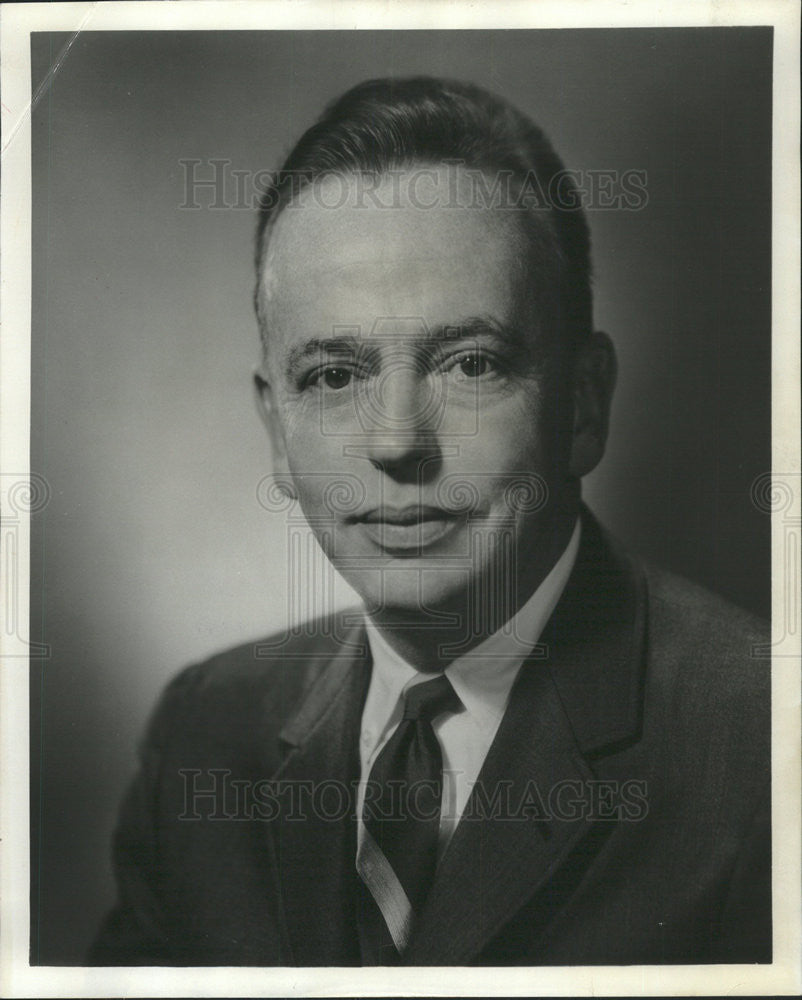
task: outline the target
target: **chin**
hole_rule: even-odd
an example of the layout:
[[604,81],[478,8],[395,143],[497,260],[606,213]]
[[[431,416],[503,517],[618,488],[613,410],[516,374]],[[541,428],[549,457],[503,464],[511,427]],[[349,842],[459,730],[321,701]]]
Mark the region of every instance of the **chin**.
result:
[[359,594],[369,611],[391,621],[437,625],[441,627],[458,627],[460,623],[454,620],[454,615],[463,612],[470,603],[467,571],[450,568],[405,565],[401,567],[388,566],[357,574],[344,574],[350,586]]

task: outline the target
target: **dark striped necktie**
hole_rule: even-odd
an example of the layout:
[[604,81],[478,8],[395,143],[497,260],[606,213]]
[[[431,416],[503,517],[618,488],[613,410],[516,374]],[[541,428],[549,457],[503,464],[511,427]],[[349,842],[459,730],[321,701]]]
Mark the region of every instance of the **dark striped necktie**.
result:
[[420,911],[433,879],[436,865],[442,794],[442,752],[431,722],[444,712],[455,712],[461,704],[447,677],[441,674],[432,680],[415,685],[406,693],[402,720],[375,760],[365,787],[362,836],[357,856],[357,869],[375,904],[364,905],[360,911],[360,936],[376,964],[391,964],[406,947],[415,915]]

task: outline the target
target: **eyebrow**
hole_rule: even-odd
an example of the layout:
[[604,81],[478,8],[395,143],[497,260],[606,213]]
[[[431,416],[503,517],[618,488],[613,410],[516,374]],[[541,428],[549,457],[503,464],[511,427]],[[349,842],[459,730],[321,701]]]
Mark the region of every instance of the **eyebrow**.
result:
[[[491,315],[465,317],[455,322],[424,329],[426,334],[417,339],[417,343],[424,344],[434,343],[440,344],[485,336],[492,336],[505,341],[512,347],[523,347],[524,337],[520,331],[500,322]],[[288,353],[285,366],[285,374],[291,378],[307,359],[324,355],[355,355],[385,339],[392,339],[389,335],[385,338],[380,334],[367,339],[348,334],[324,338],[314,337],[299,345],[294,346]]]
[[501,322],[491,315],[465,317],[454,323],[436,327],[430,332],[430,338],[438,341],[457,340],[472,336],[476,337],[490,335],[514,344],[520,343],[523,339],[521,333],[515,328]]
[[293,347],[288,353],[285,365],[285,374],[291,378],[308,358],[317,358],[325,354],[354,354],[365,348],[365,341],[355,336],[346,335],[332,338],[312,338],[304,343]]

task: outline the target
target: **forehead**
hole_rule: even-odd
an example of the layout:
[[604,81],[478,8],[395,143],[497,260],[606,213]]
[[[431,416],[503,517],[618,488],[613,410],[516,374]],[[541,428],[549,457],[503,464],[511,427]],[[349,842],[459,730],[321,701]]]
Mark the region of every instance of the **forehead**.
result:
[[[378,319],[416,317],[430,326],[446,325],[468,315],[491,315],[501,322],[526,323],[536,303],[530,273],[529,241],[518,212],[472,204],[453,190],[455,173],[444,168],[411,169],[372,181],[368,196],[363,178],[334,176],[306,187],[298,200],[281,211],[271,232],[260,289],[271,341],[288,346],[301,337],[331,335],[333,326],[354,326],[367,336]],[[456,171],[456,184],[468,184],[468,178]]]

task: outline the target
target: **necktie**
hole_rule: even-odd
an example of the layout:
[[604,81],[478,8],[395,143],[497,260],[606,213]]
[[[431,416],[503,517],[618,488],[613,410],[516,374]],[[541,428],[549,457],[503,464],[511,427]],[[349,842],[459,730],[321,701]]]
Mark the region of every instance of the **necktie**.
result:
[[436,864],[442,793],[442,753],[431,721],[444,712],[458,710],[460,702],[447,677],[440,675],[435,679],[415,685],[406,693],[402,720],[375,760],[365,788],[362,835],[357,857],[357,869],[376,906],[363,906],[360,917],[362,940],[373,942],[368,950],[385,965],[403,951],[408,941],[414,916],[421,908],[433,878]]

